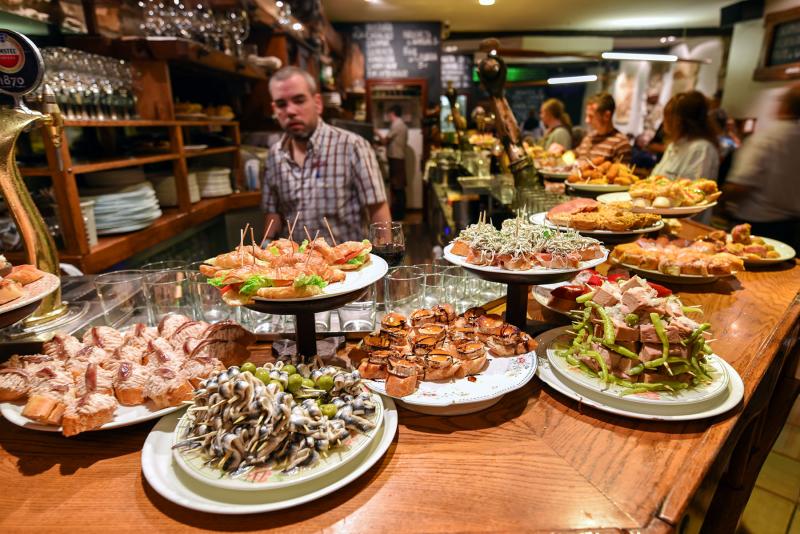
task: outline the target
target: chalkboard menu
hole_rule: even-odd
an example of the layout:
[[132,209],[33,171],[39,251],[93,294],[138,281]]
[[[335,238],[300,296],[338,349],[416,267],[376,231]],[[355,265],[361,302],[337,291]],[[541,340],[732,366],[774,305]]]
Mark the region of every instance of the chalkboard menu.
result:
[[473,59],[471,56],[464,55],[444,54],[441,57],[441,74],[442,86],[446,88],[448,82],[452,81],[455,89],[465,91],[472,89],[473,85],[472,79]]
[[546,98],[545,87],[506,87],[506,98],[521,129],[530,112],[531,108],[539,109],[542,103]]
[[769,58],[768,65],[772,66],[800,62],[800,20],[796,20],[775,25],[772,43],[769,52]]
[[429,101],[436,102],[441,91],[440,74],[440,42],[441,22],[383,22],[352,25],[352,40],[361,47],[365,57],[367,79],[394,78],[425,78],[428,83],[428,93]]

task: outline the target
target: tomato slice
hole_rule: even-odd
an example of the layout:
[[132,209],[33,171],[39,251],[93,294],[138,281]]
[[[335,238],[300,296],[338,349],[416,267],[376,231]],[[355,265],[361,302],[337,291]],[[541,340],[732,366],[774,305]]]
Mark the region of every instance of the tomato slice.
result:
[[671,295],[673,292],[668,288],[659,284],[647,281],[648,285],[652,288],[657,291],[657,297],[663,297]]
[[619,273],[615,274],[611,274],[607,277],[610,282],[616,282],[621,279],[625,280],[629,279],[629,275],[622,273]]
[[591,276],[587,282],[588,285],[595,286],[600,286],[603,284],[604,280],[602,276],[598,274],[595,274]]

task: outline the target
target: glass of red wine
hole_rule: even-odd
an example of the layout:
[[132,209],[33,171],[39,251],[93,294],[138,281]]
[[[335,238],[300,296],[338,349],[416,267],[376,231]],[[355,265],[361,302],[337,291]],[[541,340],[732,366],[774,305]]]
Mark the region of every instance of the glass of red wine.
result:
[[372,244],[372,252],[385,260],[390,267],[398,266],[402,263],[405,253],[405,242],[403,230],[401,222],[378,222],[370,224],[369,233],[369,239]]

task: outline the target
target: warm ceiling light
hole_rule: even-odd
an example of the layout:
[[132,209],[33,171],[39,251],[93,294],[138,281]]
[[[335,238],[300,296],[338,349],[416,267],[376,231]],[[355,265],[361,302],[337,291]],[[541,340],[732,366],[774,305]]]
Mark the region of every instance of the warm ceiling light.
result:
[[303,29],[302,23],[296,22],[292,25],[292,29],[296,31],[299,31]]
[[447,53],[452,53],[457,51],[458,49],[458,47],[454,45],[449,45],[445,47],[444,50]]
[[553,85],[558,84],[581,83],[588,83],[597,81],[597,75],[580,75],[578,76],[572,76],[560,77],[548,78],[547,83]]
[[603,59],[617,60],[654,61],[675,62],[679,58],[675,55],[669,54],[649,54],[637,53],[615,52],[605,52],[601,54]]
[[490,6],[495,4],[495,0],[479,0],[479,4],[483,6]]

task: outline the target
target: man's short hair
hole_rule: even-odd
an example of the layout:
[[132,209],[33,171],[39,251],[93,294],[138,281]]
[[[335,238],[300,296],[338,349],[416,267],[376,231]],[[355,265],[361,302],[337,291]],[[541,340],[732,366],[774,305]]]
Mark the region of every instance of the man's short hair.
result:
[[281,81],[285,81],[294,76],[301,76],[306,82],[308,84],[309,92],[313,95],[318,92],[318,87],[315,79],[310,73],[296,66],[285,66],[277,71],[270,77],[269,84],[270,91],[273,85],[273,82]]
[[795,120],[800,119],[800,83],[796,83],[789,87],[780,98],[783,113],[789,118]]
[[599,93],[591,97],[588,104],[595,104],[598,112],[610,111],[613,116],[615,109],[615,103],[614,99],[611,94],[605,92]]
[[402,107],[399,105],[392,105],[389,109],[389,111],[398,117],[402,117]]

